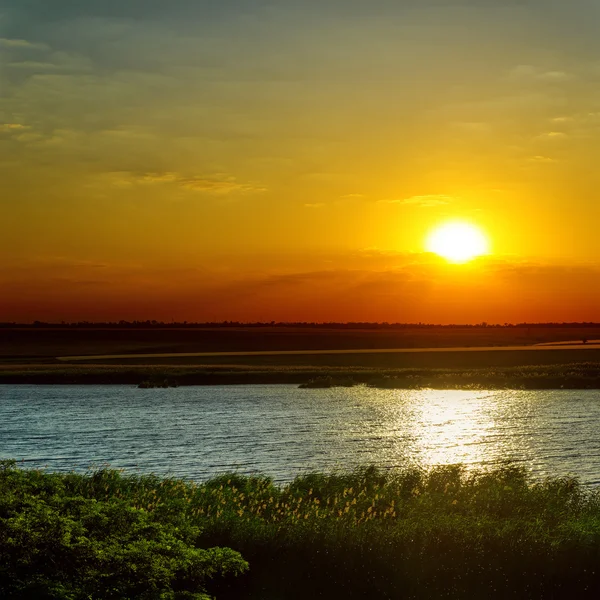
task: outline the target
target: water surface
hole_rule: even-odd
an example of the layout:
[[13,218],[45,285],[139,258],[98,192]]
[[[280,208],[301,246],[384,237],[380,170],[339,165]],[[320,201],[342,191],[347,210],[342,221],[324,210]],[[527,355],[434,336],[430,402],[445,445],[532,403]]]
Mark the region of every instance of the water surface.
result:
[[28,467],[46,467],[54,471],[82,470],[107,463],[112,467],[203,480],[215,474],[233,470],[244,473],[262,472],[282,483],[307,470],[332,471],[371,463],[387,468],[416,464],[424,466],[463,463],[471,467],[488,467],[509,460],[524,464],[535,476],[575,474],[587,483],[600,483],[600,390],[528,391],[441,391],[377,390],[359,387],[324,390],[300,390],[293,385],[224,386],[142,390],[129,386],[4,386],[0,387],[0,458],[16,458]]

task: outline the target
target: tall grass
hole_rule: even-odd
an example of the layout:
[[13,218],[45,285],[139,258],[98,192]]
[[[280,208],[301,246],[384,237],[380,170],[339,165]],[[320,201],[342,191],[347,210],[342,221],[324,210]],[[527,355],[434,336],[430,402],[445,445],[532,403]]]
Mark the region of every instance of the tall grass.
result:
[[[20,513],[6,516],[7,497],[74,498],[104,506],[127,506],[132,513],[181,531],[186,544],[193,548],[229,547],[239,552],[251,567],[242,577],[208,581],[207,588],[221,600],[227,599],[384,598],[571,598],[596,597],[600,591],[600,494],[569,478],[551,478],[541,482],[530,481],[523,469],[509,465],[487,472],[470,473],[458,466],[385,472],[369,466],[349,473],[303,475],[284,487],[276,486],[268,477],[220,476],[202,484],[146,475],[128,475],[108,468],[84,474],[52,474],[6,467],[1,476],[0,527]],[[0,567],[0,587],[12,576]],[[7,539],[0,534],[0,554],[6,555]]]

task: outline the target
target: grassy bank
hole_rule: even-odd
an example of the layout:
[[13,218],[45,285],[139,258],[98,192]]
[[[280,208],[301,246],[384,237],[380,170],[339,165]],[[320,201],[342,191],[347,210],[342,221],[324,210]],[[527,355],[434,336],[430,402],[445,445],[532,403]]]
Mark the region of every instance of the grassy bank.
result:
[[364,384],[380,388],[411,389],[425,388],[442,389],[600,389],[600,363],[596,362],[504,367],[435,369],[431,368],[415,368],[393,369],[365,367],[257,366],[238,366],[140,365],[46,365],[0,366],[0,384],[118,384],[137,385],[144,381],[156,382],[175,381],[180,385],[289,384],[306,384],[312,381],[317,383],[313,387],[329,387],[337,385]]
[[305,475],[280,488],[267,478],[227,475],[199,484],[150,476],[128,476],[112,470],[63,475],[21,470],[6,462],[0,473],[0,597],[31,598],[31,590],[39,590],[35,598],[132,598],[183,598],[204,588],[221,600],[292,600],[318,597],[349,600],[357,598],[593,598],[600,593],[600,493],[584,489],[576,480],[556,478],[534,484],[515,466],[468,474],[459,467],[383,472],[370,468],[334,475]]
[[365,384],[370,387],[382,389],[518,389],[540,390],[549,389],[600,389],[600,363],[580,363],[563,365],[476,369],[408,369],[381,373],[360,374],[344,373],[321,375],[299,386],[305,388],[351,387],[355,385]]

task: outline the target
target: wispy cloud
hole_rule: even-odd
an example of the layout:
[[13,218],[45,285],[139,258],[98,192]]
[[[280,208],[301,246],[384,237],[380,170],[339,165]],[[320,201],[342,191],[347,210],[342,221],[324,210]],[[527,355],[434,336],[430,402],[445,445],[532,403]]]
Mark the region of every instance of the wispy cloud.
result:
[[539,77],[540,79],[548,81],[559,81],[568,79],[571,77],[568,73],[560,71],[547,71],[549,72],[542,73]]
[[568,137],[567,133],[555,131],[550,131],[537,136],[537,139],[542,140],[547,140],[556,141]]
[[41,71],[58,71],[64,68],[62,65],[58,65],[50,62],[34,61],[13,61],[15,62],[8,63],[8,67],[15,69],[20,69],[40,72]]
[[0,132],[16,133],[31,129],[31,127],[29,126],[18,123],[2,123],[0,126]]
[[510,70],[510,76],[514,78],[531,79],[549,82],[556,82],[565,81],[571,79],[572,75],[564,71],[558,70],[544,70],[532,65],[519,65]]
[[267,191],[265,187],[250,183],[240,183],[234,180],[218,180],[198,178],[191,178],[193,179],[181,180],[177,182],[183,188],[190,191],[208,193],[222,195],[227,195],[233,193],[255,193]]
[[352,194],[348,194],[340,196],[341,199],[345,199],[349,200],[354,199],[362,199],[366,197],[365,195],[357,193],[350,193]]
[[0,47],[7,48],[24,49],[28,49],[49,50],[49,46],[45,44],[41,43],[35,43],[24,39],[20,39],[0,38]]
[[154,172],[142,173],[119,172],[111,174],[114,184],[119,186],[140,185],[172,185],[188,191],[216,195],[227,195],[237,193],[244,194],[266,192],[267,188],[259,184],[250,182],[238,182],[234,177],[191,177],[175,172]]
[[471,121],[458,121],[451,123],[451,126],[460,130],[465,133],[489,133],[491,129],[491,124],[487,122]]
[[555,163],[558,161],[555,159],[550,157],[539,155],[535,155],[537,156],[533,156],[528,160],[531,162],[543,164],[544,163]]
[[140,182],[145,183],[171,183],[180,180],[180,176],[176,173],[170,172],[166,172],[164,173],[149,173],[142,175],[139,179]]
[[394,204],[413,205],[423,207],[435,207],[450,204],[454,199],[453,197],[445,195],[418,195],[403,199],[391,199],[379,201],[382,203]]

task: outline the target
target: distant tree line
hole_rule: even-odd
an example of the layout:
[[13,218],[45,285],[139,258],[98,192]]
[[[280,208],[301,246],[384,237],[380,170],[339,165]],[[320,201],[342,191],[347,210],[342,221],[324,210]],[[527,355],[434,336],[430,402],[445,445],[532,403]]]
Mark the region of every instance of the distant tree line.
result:
[[416,329],[513,328],[600,328],[600,323],[592,322],[579,322],[513,323],[493,324],[485,322],[473,324],[453,324],[382,322],[254,322],[231,321],[211,322],[168,322],[153,320],[145,320],[102,322],[84,321],[72,322],[43,322],[37,320],[31,323],[0,322],[0,328],[63,329],[186,329],[253,328],[295,328],[318,329],[367,329],[390,330]]

